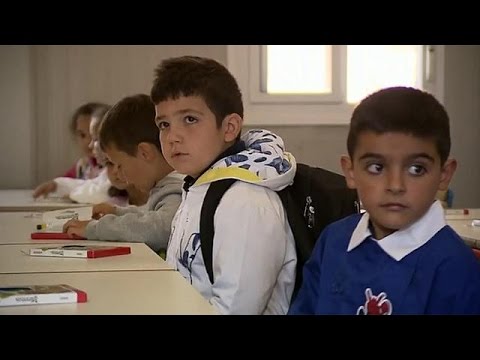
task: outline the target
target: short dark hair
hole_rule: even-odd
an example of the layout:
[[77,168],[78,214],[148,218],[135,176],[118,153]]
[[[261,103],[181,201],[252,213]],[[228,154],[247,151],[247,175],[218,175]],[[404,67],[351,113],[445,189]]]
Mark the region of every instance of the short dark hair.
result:
[[352,159],[357,143],[358,137],[361,132],[370,131],[380,134],[391,132],[398,132],[408,134],[421,138],[429,138],[434,141],[442,164],[447,160],[450,153],[451,141],[450,137],[449,118],[445,108],[430,94],[421,90],[409,87],[390,87],[376,92],[363,99],[355,109],[352,115],[347,142],[348,153]]
[[70,127],[71,133],[75,133],[77,125],[77,120],[80,116],[84,115],[88,116],[92,116],[94,112],[98,109],[103,107],[107,107],[108,105],[98,102],[90,102],[80,106],[80,107],[76,109],[71,118]]
[[126,153],[132,156],[136,155],[138,143],[144,142],[154,144],[161,153],[161,147],[159,139],[159,130],[155,123],[155,107],[148,95],[142,94],[126,97],[115,104],[104,116],[99,132],[99,139],[101,148],[104,152],[109,146],[114,145],[117,149]]
[[184,56],[163,60],[155,70],[155,77],[151,93],[151,99],[155,104],[170,99],[176,99],[182,96],[198,96],[202,97],[209,108],[216,117],[217,127],[221,126],[223,120],[227,115],[235,113],[243,118],[243,107],[242,96],[237,81],[227,69],[221,64],[213,59],[191,56]]

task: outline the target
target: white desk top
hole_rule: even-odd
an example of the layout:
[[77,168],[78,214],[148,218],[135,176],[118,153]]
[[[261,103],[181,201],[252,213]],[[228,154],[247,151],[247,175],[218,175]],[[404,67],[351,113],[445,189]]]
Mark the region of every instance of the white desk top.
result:
[[66,208],[84,206],[88,206],[88,204],[81,204],[75,203],[67,199],[59,198],[41,198],[34,200],[32,196],[34,190],[0,190],[0,211],[42,211],[62,209]]
[[447,224],[453,228],[464,240],[469,246],[474,247],[480,249],[480,227],[475,226],[471,226],[472,220],[447,220]]
[[0,286],[12,286],[54,284],[64,283],[80,289],[87,293],[87,302],[76,304],[50,304],[4,307],[0,307],[0,315],[7,314],[26,314],[35,315],[39,314],[48,315],[61,314],[65,315],[118,314],[124,315],[141,314],[201,314],[210,315],[217,314],[216,310],[176,271],[145,271],[125,272],[80,273],[32,274],[12,274],[6,275],[0,274]]
[[31,233],[38,231],[35,225],[43,223],[42,216],[45,213],[33,212],[0,212],[0,245],[11,244],[34,244],[57,243],[60,241],[56,240],[40,239],[34,240],[31,239]]
[[[467,209],[446,209],[445,212],[445,218],[448,220],[467,220],[480,219],[480,209],[476,208],[469,208]],[[469,214],[464,214],[465,210],[467,210]]]
[[[152,270],[172,270],[172,268],[159,256],[146,245],[142,243],[130,243],[91,241],[70,241],[68,242],[56,240],[58,245],[66,244],[71,245],[75,244],[84,245],[88,244],[103,245],[131,246],[131,254],[88,259],[80,258],[42,257],[28,255],[29,249],[34,247],[45,246],[45,244],[40,245],[0,245],[0,274],[27,273],[47,273],[72,272],[125,271]],[[47,246],[53,246],[52,243]]]
[[30,238],[30,234],[36,230],[36,225],[42,222],[42,218],[35,213],[11,212],[0,212],[0,245],[7,244],[28,244],[33,242]]

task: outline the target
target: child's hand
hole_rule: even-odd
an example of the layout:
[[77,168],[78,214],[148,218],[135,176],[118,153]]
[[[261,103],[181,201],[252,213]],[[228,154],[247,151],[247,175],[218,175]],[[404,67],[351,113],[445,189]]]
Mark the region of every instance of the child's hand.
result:
[[71,219],[64,224],[63,228],[63,232],[67,233],[70,235],[76,235],[80,237],[85,237],[86,228],[87,224],[92,220],[83,221]]
[[115,207],[107,203],[101,203],[94,206],[93,205],[92,212],[92,218],[97,220],[107,214],[115,214]]
[[42,195],[45,197],[50,193],[55,191],[57,188],[57,184],[52,180],[41,184],[34,190],[33,197],[35,199]]

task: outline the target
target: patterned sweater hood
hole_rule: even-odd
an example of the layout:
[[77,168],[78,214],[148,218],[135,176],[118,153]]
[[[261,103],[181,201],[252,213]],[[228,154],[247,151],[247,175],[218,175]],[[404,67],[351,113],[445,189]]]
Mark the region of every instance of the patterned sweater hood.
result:
[[253,129],[245,133],[241,138],[244,144],[244,150],[237,153],[223,158],[214,163],[212,166],[199,177],[193,186],[199,186],[208,183],[227,178],[232,178],[265,187],[275,191],[278,191],[292,184],[296,170],[296,162],[294,157],[290,153],[286,152],[283,140],[276,135],[266,130]]

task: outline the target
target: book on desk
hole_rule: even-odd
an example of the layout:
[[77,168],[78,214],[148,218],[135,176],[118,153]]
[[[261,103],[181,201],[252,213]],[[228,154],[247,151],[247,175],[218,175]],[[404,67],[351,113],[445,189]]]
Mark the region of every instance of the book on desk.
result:
[[55,240],[82,240],[87,238],[74,235],[70,235],[64,232],[63,231],[63,227],[66,222],[73,219],[80,220],[91,220],[92,206],[86,207],[69,209],[50,211],[42,214],[42,222],[36,225],[36,231],[31,233],[31,239],[36,240],[46,239]]
[[95,258],[131,254],[131,248],[127,246],[106,246],[88,245],[84,246],[80,245],[63,245],[63,246],[32,248],[31,247],[29,254],[31,256],[56,257],[88,258]]
[[85,237],[81,237],[74,234],[70,235],[68,233],[62,232],[57,232],[42,231],[38,232],[35,232],[31,233],[31,239],[36,240],[48,239],[51,240],[86,240],[86,238]]
[[20,286],[0,287],[0,306],[10,306],[27,305],[48,304],[77,303],[82,303],[87,301],[87,296],[86,292],[65,284],[59,284],[55,285],[36,285]]

